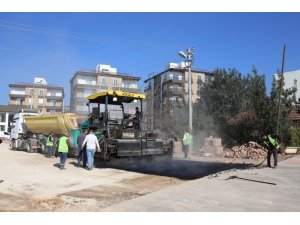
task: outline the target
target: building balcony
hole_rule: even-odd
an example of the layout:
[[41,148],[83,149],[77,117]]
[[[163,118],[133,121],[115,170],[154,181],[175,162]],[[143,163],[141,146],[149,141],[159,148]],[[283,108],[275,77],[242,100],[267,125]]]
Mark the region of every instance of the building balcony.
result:
[[14,97],[18,98],[22,97],[23,98],[28,97],[24,94],[9,94],[10,98],[14,98]]
[[139,93],[140,91],[140,89],[138,88],[126,88],[122,87],[121,90],[124,92]]
[[61,105],[47,105],[43,107],[50,110],[52,109],[53,110],[62,110],[63,108],[63,106]]
[[81,88],[85,89],[89,88],[94,89],[98,86],[95,84],[77,84],[72,87],[73,89],[76,88]]
[[100,85],[96,88],[103,90],[108,90],[109,89],[108,85]]
[[114,87],[113,85],[112,90],[118,91],[122,91],[122,87],[118,87],[116,86]]
[[172,109],[179,107],[180,107],[184,106],[184,102],[182,100],[180,101],[173,101],[169,100],[169,101],[163,103],[164,108],[169,110]]
[[64,99],[63,98],[63,96],[47,95],[45,96],[46,98],[47,99],[60,100]]
[[20,104],[14,103],[9,103],[8,106],[15,106],[27,108],[30,108],[30,105],[24,103]]
[[184,95],[184,93],[185,89],[181,88],[168,88],[167,90],[163,91],[163,95],[173,96],[172,95],[180,96]]
[[163,81],[163,83],[170,83],[181,84],[185,81],[183,79],[179,80],[180,79],[171,79]]

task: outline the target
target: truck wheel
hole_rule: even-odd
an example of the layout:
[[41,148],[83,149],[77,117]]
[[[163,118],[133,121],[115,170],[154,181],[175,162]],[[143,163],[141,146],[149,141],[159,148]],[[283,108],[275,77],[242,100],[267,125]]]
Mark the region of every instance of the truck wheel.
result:
[[25,148],[28,153],[31,153],[32,151],[30,144],[30,143],[27,142]]
[[10,150],[14,150],[12,151],[16,150],[15,145],[15,141],[13,140],[9,142],[9,146]]
[[46,154],[46,148],[43,144],[39,145],[41,146],[40,150],[41,148],[41,153],[44,154]]

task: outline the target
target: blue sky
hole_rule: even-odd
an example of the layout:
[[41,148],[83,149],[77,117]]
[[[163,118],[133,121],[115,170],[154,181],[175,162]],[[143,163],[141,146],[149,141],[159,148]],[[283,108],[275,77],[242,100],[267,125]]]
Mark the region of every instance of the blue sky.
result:
[[142,81],[146,79],[150,73],[162,71],[169,62],[180,62],[181,58],[177,54],[180,49],[185,51],[189,47],[195,47],[195,68],[205,69],[211,71],[218,67],[223,68],[235,68],[244,74],[250,73],[253,65],[257,68],[258,72],[266,75],[268,92],[271,86],[272,76],[281,66],[283,44],[287,44],[285,71],[300,70],[300,13],[157,13],[106,13],[0,13],[0,71],[1,75],[0,92],[0,104],[8,104],[9,83],[26,82],[33,82],[34,77],[45,77],[48,83],[63,86],[66,94],[65,105],[69,105],[69,80],[78,69],[95,69],[97,64],[109,64],[122,72],[142,77]]

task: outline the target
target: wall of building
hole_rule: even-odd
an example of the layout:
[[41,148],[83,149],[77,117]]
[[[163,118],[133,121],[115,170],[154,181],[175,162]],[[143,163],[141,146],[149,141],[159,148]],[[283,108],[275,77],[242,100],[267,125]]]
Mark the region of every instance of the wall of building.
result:
[[285,83],[284,88],[289,88],[296,87],[297,89],[296,96],[297,102],[300,97],[300,70],[295,70],[297,71],[284,72],[284,81]]

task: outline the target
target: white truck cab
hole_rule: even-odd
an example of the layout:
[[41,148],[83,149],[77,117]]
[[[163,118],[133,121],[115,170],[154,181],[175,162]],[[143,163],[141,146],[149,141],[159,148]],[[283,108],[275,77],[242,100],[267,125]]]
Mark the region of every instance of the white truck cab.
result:
[[33,113],[22,112],[15,114],[13,118],[13,121],[10,122],[11,132],[10,136],[10,140],[16,139],[20,138],[27,133],[26,121],[24,120],[24,116],[33,116],[40,115],[37,113]]

